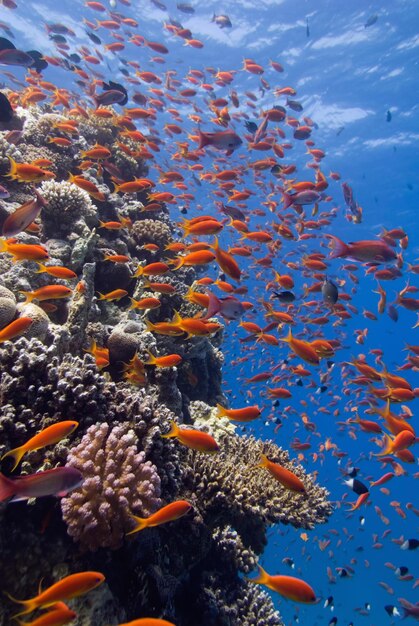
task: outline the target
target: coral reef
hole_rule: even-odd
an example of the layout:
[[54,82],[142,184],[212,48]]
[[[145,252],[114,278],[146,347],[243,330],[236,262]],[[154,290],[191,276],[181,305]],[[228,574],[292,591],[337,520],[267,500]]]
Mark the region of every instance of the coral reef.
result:
[[130,512],[146,518],[160,506],[160,480],[155,466],[145,459],[145,452],[137,452],[135,433],[123,425],[110,429],[108,424],[95,424],[89,428],[79,444],[71,449],[66,464],[80,470],[84,479],[82,486],[73,491],[61,501],[63,518],[67,525],[69,535],[83,546],[91,550],[101,547],[118,548],[121,544],[124,536],[130,527]]
[[[217,520],[218,524],[229,524],[239,533],[245,544],[260,554],[266,542],[266,530],[268,526],[279,522],[307,529],[313,528],[317,524],[325,522],[331,511],[331,507],[327,500],[327,491],[316,485],[313,478],[305,472],[303,468],[290,462],[288,454],[271,442],[264,442],[251,437],[242,437],[235,435],[228,435],[219,440],[220,452],[216,456],[197,458],[191,451],[188,456],[189,467],[184,483],[190,492],[189,496],[197,505],[204,518],[209,517]],[[285,489],[267,471],[257,467],[262,453],[275,463],[279,463],[297,475],[304,483],[306,491],[303,495]]]
[[[172,336],[149,331],[147,324],[172,320],[176,312],[189,319],[200,315],[202,308],[183,297],[202,270],[195,266],[133,279],[135,269],[160,260],[170,264],[177,254],[165,248],[169,243],[183,246],[163,201],[152,214],[144,208],[149,202],[147,191],[123,195],[113,191],[113,182],[123,176],[126,181],[149,175],[146,161],[138,156],[138,144],[128,137],[118,142],[121,119],[110,109],[53,113],[51,107],[15,108],[16,122],[22,129],[21,143],[16,147],[0,132],[0,174],[8,174],[10,155],[20,163],[48,158],[55,179],[41,182],[38,190],[47,201],[30,232],[19,233],[19,243],[44,245],[48,253],[46,264],[59,274],[40,273],[32,258],[14,263],[8,254],[0,254],[0,328],[22,314],[34,320],[24,336],[0,345],[0,455],[23,444],[41,430],[63,419],[78,421],[78,429],[60,443],[26,454],[18,469],[21,476],[67,464],[81,470],[85,482],[59,502],[45,498],[14,506],[0,505],[0,579],[8,581],[7,591],[20,598],[34,595],[33,571],[52,582],[71,572],[97,568],[106,575],[107,584],[95,591],[87,603],[77,599],[78,625],[114,623],[149,614],[159,614],[179,625],[282,626],[280,618],[264,590],[240,578],[254,569],[266,543],[266,533],[272,524],[283,523],[306,529],[326,520],[331,510],[326,493],[302,467],[291,462],[287,453],[271,443],[237,435],[237,428],[228,418],[218,418],[215,404],[227,402],[222,390],[223,327],[204,337],[186,332]],[[124,538],[131,526],[130,513],[146,516],[175,499],[189,499],[194,510],[183,519]],[[188,449],[175,440],[162,439],[172,420],[213,434],[220,445],[220,452],[210,456]],[[296,473],[305,483],[306,494],[293,494],[282,487],[263,469],[256,467],[262,452]],[[96,185],[99,197],[67,181],[93,144],[99,144],[112,159],[89,162],[82,171],[85,186]],[[0,200],[0,221],[33,195],[31,183],[8,181],[10,197]],[[23,303],[21,292],[53,285],[71,286],[71,298]],[[161,306],[146,312],[128,309],[129,298],[158,297]],[[177,353],[182,359],[176,367],[159,367],[146,363],[149,351],[158,357]],[[68,145],[55,145],[47,139],[60,128],[72,138]],[[141,363],[141,376],[130,378],[127,372],[133,359]],[[95,349],[107,354],[105,370],[98,369]],[[0,624],[9,623],[11,607],[0,607]],[[59,268],[71,269],[76,275],[69,282],[60,275]],[[0,469],[7,473],[11,467],[5,458]],[[105,295],[121,289],[120,299]],[[124,259],[104,260],[117,254]]]

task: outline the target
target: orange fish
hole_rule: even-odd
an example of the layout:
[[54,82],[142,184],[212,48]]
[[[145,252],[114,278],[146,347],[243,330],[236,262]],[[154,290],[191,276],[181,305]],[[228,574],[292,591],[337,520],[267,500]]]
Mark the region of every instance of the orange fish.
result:
[[287,342],[290,346],[291,350],[298,356],[304,360],[309,363],[318,365],[320,361],[319,357],[317,353],[313,347],[307,342],[297,339],[293,337],[291,329],[289,329],[289,333],[287,337],[281,340]]
[[175,626],[173,622],[169,622],[164,619],[160,619],[153,617],[140,617],[140,619],[136,619],[131,622],[124,622],[123,624],[119,624],[119,626]]
[[148,351],[149,357],[148,361],[143,362],[147,365],[153,365],[157,367],[173,367],[178,365],[182,361],[182,357],[177,354],[172,354],[158,357],[154,356],[151,352]]
[[135,277],[146,276],[158,275],[162,275],[170,271],[170,267],[166,263],[160,262],[156,262],[143,266],[139,266],[135,272],[133,276]]
[[99,300],[113,301],[117,301],[121,299],[127,295],[128,293],[126,290],[122,289],[117,289],[112,291],[105,294],[103,294],[99,292]]
[[46,608],[60,601],[67,600],[80,596],[98,587],[105,579],[104,575],[98,572],[92,571],[87,571],[70,575],[55,583],[33,598],[26,600],[18,600],[7,594],[9,598],[13,601],[23,605],[24,610],[12,617],[14,618],[28,614],[39,608]]
[[160,436],[163,438],[175,438],[184,445],[192,449],[202,452],[213,453],[219,451],[219,446],[213,437],[207,433],[193,429],[180,429],[176,423],[177,422],[171,421],[171,430],[167,433]]
[[25,244],[15,243],[15,240],[4,240],[0,239],[0,252],[7,252],[13,256],[13,262],[20,260],[41,260],[48,259],[48,252],[43,246],[35,244]]
[[74,611],[70,609],[62,602],[58,602],[53,605],[51,610],[29,622],[16,619],[16,622],[21,626],[64,626],[74,620],[77,615]]
[[93,160],[97,160],[108,159],[111,155],[111,151],[105,147],[99,144],[95,144],[92,148],[86,151],[81,151],[81,157]]
[[47,427],[31,438],[23,445],[5,453],[1,459],[2,460],[7,457],[12,457],[15,462],[11,470],[14,471],[24,455],[28,452],[34,451],[49,445],[55,444],[62,439],[69,436],[78,427],[78,422],[74,421],[62,421]]
[[73,271],[65,267],[61,266],[46,266],[42,263],[38,263],[39,268],[36,273],[46,273],[57,278],[65,280],[69,280],[75,278],[77,278],[77,274]]
[[286,488],[299,493],[303,493],[306,491],[304,485],[300,479],[292,472],[281,465],[273,462],[268,459],[263,453],[261,456],[261,462],[256,467],[265,467],[275,479]]
[[0,330],[0,343],[10,340],[22,334],[30,327],[34,320],[28,317],[22,317],[13,321],[6,326]]
[[54,299],[67,298],[71,296],[73,292],[71,288],[61,285],[46,285],[32,292],[21,291],[19,292],[26,296],[25,303],[31,302],[35,299],[42,301],[50,299]]
[[10,178],[19,182],[40,182],[44,180],[48,180],[55,178],[55,174],[47,170],[44,170],[38,166],[26,163],[16,163],[12,157],[8,156],[11,165],[9,173],[5,176],[11,177]]
[[155,309],[160,307],[161,303],[159,299],[152,297],[147,297],[140,300],[136,300],[130,297],[131,303],[127,310],[140,310]]
[[240,268],[238,264],[230,253],[222,249],[219,245],[218,239],[216,238],[213,246],[217,262],[221,270],[231,278],[236,281],[240,281],[241,276],[241,272]]
[[307,603],[314,603],[316,599],[315,593],[311,586],[304,581],[294,577],[278,575],[270,575],[259,565],[259,572],[257,578],[253,579],[247,579],[251,582],[264,585],[288,599],[290,599],[296,602]]
[[193,508],[191,504],[184,500],[177,500],[163,507],[147,518],[143,518],[132,515],[130,517],[135,520],[136,524],[134,529],[127,533],[128,536],[146,528],[155,527],[178,519],[184,516]]
[[410,447],[414,443],[416,439],[415,434],[408,430],[403,430],[397,434],[396,437],[392,438],[385,433],[383,443],[383,450],[379,453],[374,456],[384,456],[388,454],[394,454]]
[[236,421],[247,422],[256,419],[260,416],[261,412],[258,406],[249,406],[244,408],[238,409],[227,409],[217,403],[218,415],[220,417],[227,417],[232,420]]
[[3,224],[2,230],[2,234],[7,237],[11,237],[25,230],[36,218],[41,210],[47,203],[35,188],[35,198],[25,203],[19,207],[11,214],[7,217]]
[[91,196],[95,199],[101,202],[105,201],[106,197],[104,193],[99,191],[98,187],[92,182],[80,175],[77,176],[70,173],[69,177],[68,182],[74,184],[85,191]]
[[212,262],[216,257],[211,251],[207,250],[200,250],[198,251],[191,252],[185,256],[179,257],[175,260],[173,266],[173,270],[178,270],[183,266],[187,266],[204,265]]

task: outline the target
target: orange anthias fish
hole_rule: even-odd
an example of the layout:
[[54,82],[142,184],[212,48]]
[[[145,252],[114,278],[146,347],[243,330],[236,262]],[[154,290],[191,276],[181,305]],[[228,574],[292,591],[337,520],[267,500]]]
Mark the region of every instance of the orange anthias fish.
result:
[[46,201],[35,188],[35,198],[25,203],[19,207],[10,215],[6,219],[3,224],[2,230],[2,234],[7,237],[11,237],[25,230],[36,218],[43,207],[48,203]]
[[386,434],[384,436],[384,446],[382,451],[374,456],[384,456],[390,454],[395,454],[410,447],[416,440],[415,434],[408,430],[403,430],[397,434],[396,437],[392,438]]
[[15,243],[15,239],[7,240],[0,239],[0,252],[5,252],[11,254],[13,257],[13,262],[20,260],[43,260],[48,259],[48,252],[43,246],[35,244],[27,244]]
[[314,603],[316,600],[316,596],[312,587],[302,580],[294,577],[278,575],[270,575],[259,565],[259,573],[256,579],[247,579],[251,582],[264,585],[283,596],[296,602],[307,603]]
[[303,482],[292,472],[281,465],[273,462],[268,459],[263,453],[261,456],[261,462],[256,467],[265,467],[275,479],[286,488],[299,493],[303,493],[306,491]]
[[6,341],[10,340],[23,334],[32,324],[34,320],[28,317],[22,317],[15,320],[10,323],[5,327],[0,330],[0,344]]
[[210,435],[208,433],[193,429],[189,429],[179,428],[175,421],[171,421],[171,428],[169,432],[160,436],[163,438],[176,438],[181,443],[189,448],[202,452],[210,453],[214,453],[218,451],[219,447],[215,439]]
[[155,617],[141,617],[138,619],[136,619],[131,622],[124,622],[123,624],[119,624],[119,626],[175,626],[175,624],[164,619],[160,619]]
[[26,300],[25,303],[31,302],[34,300],[42,301],[50,299],[56,299],[67,298],[71,296],[73,292],[71,288],[61,285],[47,285],[32,292],[21,291],[19,292],[26,296]]
[[10,166],[11,164],[10,170],[7,176],[19,182],[40,182],[44,180],[49,180],[56,177],[54,173],[43,169],[38,166],[26,163],[16,163],[13,158],[9,156]]
[[19,617],[19,616],[28,614],[39,608],[46,608],[60,601],[67,600],[83,595],[99,586],[105,579],[104,575],[98,572],[92,571],[86,571],[65,577],[31,599],[25,600],[18,600],[7,594],[9,598],[13,601],[23,605],[24,610],[12,617]]
[[238,409],[227,409],[217,403],[218,415],[220,417],[227,417],[232,420],[236,421],[245,422],[251,421],[258,418],[261,413],[261,409],[257,406],[249,406],[244,408]]
[[148,361],[143,362],[147,365],[153,365],[157,367],[173,367],[178,365],[182,361],[182,357],[177,354],[172,354],[158,357],[154,356],[151,352],[148,351],[149,357]]
[[307,342],[297,339],[293,337],[291,329],[289,330],[288,336],[281,340],[288,343],[292,351],[298,356],[304,360],[309,363],[318,365],[320,361],[319,357],[315,349]]
[[57,278],[65,280],[69,280],[77,277],[76,273],[70,269],[62,266],[47,266],[41,263],[37,263],[39,268],[36,273],[46,273]]
[[103,294],[99,292],[99,300],[113,301],[117,301],[121,299],[127,295],[128,293],[126,290],[122,289],[117,289],[112,291],[105,294]]
[[136,521],[136,525],[134,529],[127,533],[128,536],[146,528],[155,527],[179,519],[188,513],[193,507],[190,503],[184,500],[178,500],[163,507],[147,518],[143,518],[133,515],[129,516]]
[[58,602],[53,605],[51,610],[29,622],[16,619],[16,622],[21,626],[64,626],[74,620],[77,614],[62,602]]
[[34,451],[49,445],[55,444],[64,438],[69,436],[78,427],[78,422],[74,421],[62,421],[45,428],[21,446],[7,452],[3,456],[0,460],[2,460],[8,457],[12,457],[15,461],[11,471],[14,471],[24,455],[28,452]]

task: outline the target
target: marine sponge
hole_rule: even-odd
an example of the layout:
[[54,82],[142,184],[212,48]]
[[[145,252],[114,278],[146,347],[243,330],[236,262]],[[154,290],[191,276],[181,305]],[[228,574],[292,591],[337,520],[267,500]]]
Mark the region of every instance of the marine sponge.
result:
[[44,181],[41,186],[41,193],[47,202],[47,204],[42,210],[41,214],[44,233],[46,238],[64,238],[73,232],[75,232],[80,235],[86,235],[88,231],[86,220],[91,228],[97,221],[97,211],[88,194],[84,191],[73,184],[66,182]]
[[67,525],[68,534],[85,548],[93,551],[100,547],[117,548],[121,545],[124,535],[130,528],[130,520],[129,516],[131,512],[141,516],[148,516],[160,507],[160,479],[155,466],[149,461],[145,461],[145,453],[137,451],[136,438],[134,432],[125,426],[117,426],[111,429],[108,424],[97,423],[89,428],[78,446],[71,449],[68,457],[67,464],[80,470],[84,478],[84,483],[61,501],[63,517]]
[[0,329],[7,325],[8,323],[12,321],[15,315],[16,311],[16,299],[12,291],[0,285]]
[[[205,455],[196,456],[189,451],[187,463],[190,467],[185,478],[186,497],[194,498],[198,509],[206,520],[208,516],[216,518],[219,525],[226,524],[237,530],[246,546],[251,546],[256,553],[260,553],[265,545],[267,527],[278,522],[308,529],[326,521],[331,512],[331,505],[327,500],[327,491],[316,484],[313,477],[305,472],[302,466],[293,464],[289,459],[288,453],[280,449],[272,442],[264,442],[251,437],[241,437],[234,435],[228,435],[219,440],[220,450],[218,454],[210,457]],[[256,467],[264,453],[274,462],[279,463],[297,475],[304,483],[307,492],[300,494],[287,490],[264,469]]]

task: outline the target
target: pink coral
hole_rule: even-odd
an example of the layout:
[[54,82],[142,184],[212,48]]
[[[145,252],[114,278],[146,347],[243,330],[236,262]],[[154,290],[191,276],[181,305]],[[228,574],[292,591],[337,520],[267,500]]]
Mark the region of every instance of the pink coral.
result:
[[89,428],[78,446],[71,449],[67,460],[67,464],[80,470],[84,478],[83,485],[61,500],[63,518],[67,524],[69,534],[84,547],[93,551],[100,547],[116,548],[120,546],[124,535],[129,528],[129,512],[146,517],[160,507],[160,479],[155,466],[149,461],[145,461],[145,453],[137,450],[137,441],[134,432],[123,426],[117,426],[111,429],[107,423],[98,423]]

